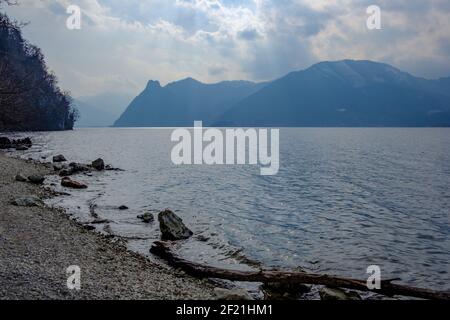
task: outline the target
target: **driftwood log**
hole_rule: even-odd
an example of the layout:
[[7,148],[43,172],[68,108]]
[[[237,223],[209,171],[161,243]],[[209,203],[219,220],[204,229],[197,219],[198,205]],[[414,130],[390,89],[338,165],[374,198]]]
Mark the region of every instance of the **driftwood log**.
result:
[[381,289],[377,290],[370,290],[367,286],[366,281],[332,276],[299,272],[267,271],[241,271],[218,268],[188,261],[180,257],[172,251],[170,243],[160,241],[156,241],[151,248],[150,252],[165,260],[172,266],[180,269],[192,276],[202,278],[213,278],[247,282],[304,284],[317,285],[323,285],[331,287],[352,289],[362,291],[368,291],[392,297],[396,295],[413,297],[432,300],[450,300],[450,292],[443,292],[401,285],[391,283],[395,280],[387,280],[381,282]]

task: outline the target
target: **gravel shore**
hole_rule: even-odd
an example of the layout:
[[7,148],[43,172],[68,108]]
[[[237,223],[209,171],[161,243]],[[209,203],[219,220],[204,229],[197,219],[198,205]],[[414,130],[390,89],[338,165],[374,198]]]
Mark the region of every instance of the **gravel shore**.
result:
[[[15,181],[15,176],[20,173],[26,176],[35,174],[44,175],[52,173],[45,166],[7,157],[0,153],[0,299],[168,299],[172,300],[183,299],[211,299],[213,295],[213,286],[206,281],[194,279],[163,265],[157,265],[96,233],[85,229],[62,212],[44,207],[20,207],[12,205],[10,201],[23,196],[37,196],[41,198],[51,195],[40,186]],[[75,264],[81,268],[81,290],[68,290],[66,269]]]

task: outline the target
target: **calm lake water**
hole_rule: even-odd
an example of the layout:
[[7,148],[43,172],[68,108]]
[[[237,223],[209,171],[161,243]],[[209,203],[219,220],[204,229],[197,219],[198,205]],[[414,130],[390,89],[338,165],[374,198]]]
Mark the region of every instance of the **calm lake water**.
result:
[[[171,130],[164,129],[78,129],[72,132],[36,133],[34,138],[36,145],[24,157],[52,156],[62,152],[70,161],[89,162],[99,157],[116,167],[123,168],[124,172],[95,173],[92,177],[82,175],[75,178],[89,184],[88,191],[73,191],[71,197],[57,197],[52,203],[67,208],[81,221],[90,221],[89,203],[96,204],[99,216],[112,222],[97,226],[99,230],[124,237],[132,249],[147,255],[152,242],[159,237],[158,223],[144,225],[136,216],[147,211],[157,213],[167,207],[175,211],[196,234],[207,238],[206,242],[193,238],[181,246],[180,250],[187,259],[238,268],[248,268],[249,260],[261,262],[265,267],[294,268],[300,266],[307,270],[366,279],[366,268],[373,264],[381,266],[383,278],[402,278],[402,283],[445,290],[450,288],[450,129],[282,129],[280,135],[280,170],[277,176],[261,176],[257,166],[174,166],[169,155],[174,144],[170,140]],[[120,211],[115,208],[125,204],[130,210]],[[52,181],[59,183],[55,176]]]

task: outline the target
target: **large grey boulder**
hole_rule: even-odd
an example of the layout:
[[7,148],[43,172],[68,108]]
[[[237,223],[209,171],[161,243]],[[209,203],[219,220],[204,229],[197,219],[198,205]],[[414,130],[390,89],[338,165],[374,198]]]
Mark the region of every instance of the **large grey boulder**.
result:
[[159,213],[158,218],[160,226],[160,230],[162,235],[161,238],[162,240],[167,241],[165,240],[174,241],[181,240],[190,238],[194,234],[191,230],[187,228],[183,222],[183,220],[170,210],[166,210]]
[[99,159],[94,160],[91,165],[92,165],[93,168],[99,171],[101,171],[105,169],[105,164],[103,159],[99,158]]

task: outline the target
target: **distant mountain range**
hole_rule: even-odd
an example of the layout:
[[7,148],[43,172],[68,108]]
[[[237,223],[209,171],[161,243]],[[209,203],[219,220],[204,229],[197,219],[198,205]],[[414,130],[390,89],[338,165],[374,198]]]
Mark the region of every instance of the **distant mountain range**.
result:
[[113,125],[114,123],[124,111],[133,98],[134,97],[123,94],[106,93],[100,95],[84,97],[81,97],[74,99],[74,105],[78,111],[80,117],[76,123],[75,127],[108,127]]
[[227,81],[214,84],[204,84],[191,78],[188,78],[177,82],[171,83],[162,88],[158,81],[149,81],[145,90],[137,97],[132,102],[120,118],[116,121],[115,126],[124,127],[128,126],[133,127],[139,126],[162,127],[192,126],[195,120],[202,120],[205,125],[210,125],[234,105],[243,99],[261,90],[267,84],[261,83],[258,84],[245,81]]
[[366,126],[371,127],[394,126],[450,126],[450,77],[432,81],[416,77],[386,64],[369,61],[344,60],[335,62],[322,62],[302,71],[293,72],[277,80],[267,83],[255,83],[243,81],[231,81],[214,84],[205,84],[190,78],[169,84],[162,88],[158,81],[150,81],[144,91],[134,99],[119,119],[115,122],[115,126],[126,127],[147,126],[151,127],[182,126],[192,126],[195,120],[202,120],[205,126],[272,126],[276,127],[303,126],[309,127],[338,126]]

